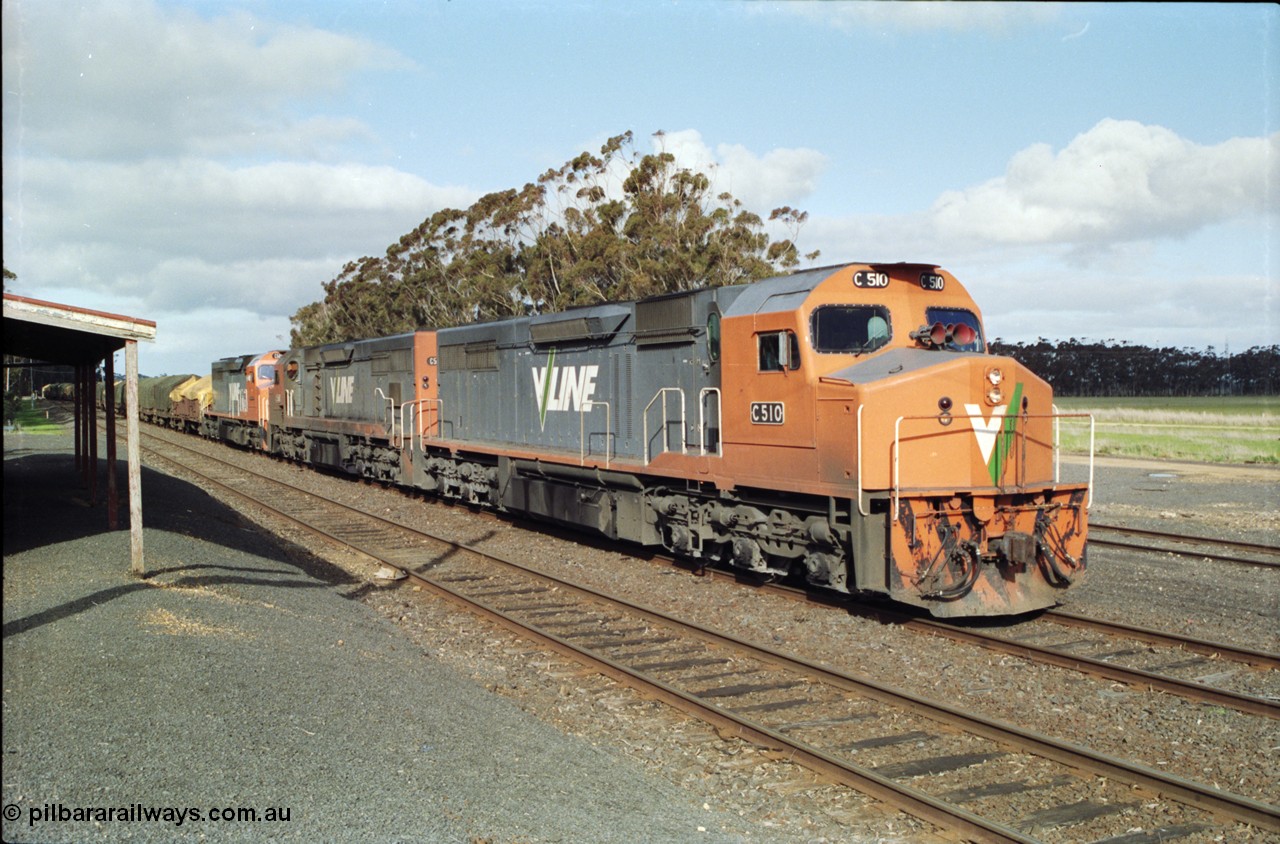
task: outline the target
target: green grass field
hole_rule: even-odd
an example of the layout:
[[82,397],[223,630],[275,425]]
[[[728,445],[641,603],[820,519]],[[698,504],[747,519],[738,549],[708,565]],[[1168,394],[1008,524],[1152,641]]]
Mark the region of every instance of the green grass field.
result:
[[46,411],[42,409],[32,409],[27,407],[18,411],[14,420],[17,426],[25,434],[54,434],[62,432],[66,429],[64,425],[46,418]]
[[[1245,464],[1280,464],[1280,397],[1188,397],[1184,398],[1059,398],[1055,403],[1061,412],[1089,412],[1095,417],[1095,454]],[[1061,433],[1064,452],[1085,453],[1088,448],[1088,424],[1080,420],[1064,420]]]

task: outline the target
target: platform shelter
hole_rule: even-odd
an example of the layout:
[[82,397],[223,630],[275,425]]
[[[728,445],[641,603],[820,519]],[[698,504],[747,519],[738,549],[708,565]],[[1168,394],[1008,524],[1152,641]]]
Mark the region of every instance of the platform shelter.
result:
[[76,468],[88,489],[91,503],[96,503],[98,494],[97,416],[96,391],[98,364],[103,364],[105,387],[103,392],[106,423],[106,485],[108,529],[118,529],[117,446],[115,419],[114,352],[125,349],[125,380],[124,401],[126,413],[128,480],[132,572],[140,577],[144,572],[138,411],[138,340],[155,341],[157,323],[147,320],[7,294],[3,295],[3,354],[74,367],[75,449]]

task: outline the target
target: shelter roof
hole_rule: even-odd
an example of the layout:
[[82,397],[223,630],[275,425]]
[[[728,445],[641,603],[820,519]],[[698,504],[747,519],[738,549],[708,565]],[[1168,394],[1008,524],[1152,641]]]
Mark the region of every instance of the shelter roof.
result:
[[123,347],[128,340],[155,340],[157,324],[153,321],[28,298],[5,293],[3,297],[3,344],[5,353],[65,365],[92,364]]

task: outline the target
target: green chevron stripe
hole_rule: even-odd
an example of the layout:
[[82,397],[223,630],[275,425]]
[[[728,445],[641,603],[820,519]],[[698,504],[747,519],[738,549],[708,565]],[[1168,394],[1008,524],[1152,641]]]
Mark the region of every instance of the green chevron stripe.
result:
[[1003,474],[1008,456],[1012,448],[1021,406],[1021,400],[1023,385],[1019,382],[1015,388],[1003,420],[1001,433],[997,437],[991,461],[988,466],[993,485],[998,485]]
[[540,425],[545,431],[545,421],[550,392],[550,386],[554,364],[555,350],[553,347],[550,351],[546,367],[544,371],[540,408]]

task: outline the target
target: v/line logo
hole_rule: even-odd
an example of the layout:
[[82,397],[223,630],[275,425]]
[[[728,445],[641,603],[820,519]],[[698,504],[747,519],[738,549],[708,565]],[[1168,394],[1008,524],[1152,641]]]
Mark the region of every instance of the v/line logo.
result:
[[990,418],[983,417],[980,405],[974,404],[965,405],[981,453],[993,483],[998,485],[1011,447],[1017,423],[1017,415],[1007,416],[1008,407],[1021,405],[1022,383],[1017,383],[1010,403],[994,407]]
[[354,375],[338,376],[329,378],[331,404],[350,404],[354,397]]
[[243,412],[247,409],[248,405],[246,389],[244,383],[232,382],[227,383],[228,391],[228,412],[232,414],[239,414]]
[[599,365],[555,366],[555,349],[550,352],[546,367],[531,367],[536,402],[539,410],[540,425],[545,431],[546,415],[549,411],[578,411],[591,409],[599,369]]

